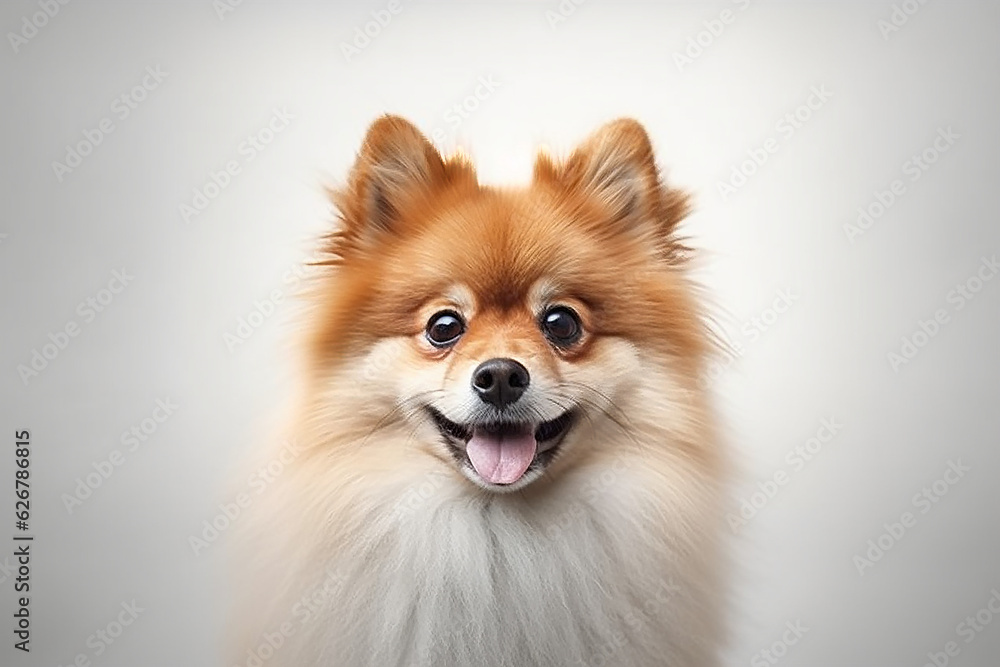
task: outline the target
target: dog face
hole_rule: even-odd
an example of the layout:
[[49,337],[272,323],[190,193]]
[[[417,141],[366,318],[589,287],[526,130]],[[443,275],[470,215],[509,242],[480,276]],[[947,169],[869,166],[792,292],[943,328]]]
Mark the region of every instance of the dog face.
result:
[[393,431],[406,437],[385,439],[446,461],[475,485],[496,493],[516,490],[593,456],[613,456],[620,447],[666,446],[647,442],[668,409],[680,418],[677,407],[693,394],[707,346],[704,329],[683,271],[685,250],[675,237],[675,226],[688,210],[685,196],[660,184],[647,134],[637,122],[620,119],[600,129],[561,164],[540,155],[530,185],[516,190],[480,186],[470,165],[461,159],[444,160],[414,126],[399,118],[383,117],[371,126],[345,189],[333,193],[342,224],[328,239],[330,269],[317,294],[320,308],[310,350],[317,368],[329,370],[324,381],[338,383],[337,400],[374,430]]

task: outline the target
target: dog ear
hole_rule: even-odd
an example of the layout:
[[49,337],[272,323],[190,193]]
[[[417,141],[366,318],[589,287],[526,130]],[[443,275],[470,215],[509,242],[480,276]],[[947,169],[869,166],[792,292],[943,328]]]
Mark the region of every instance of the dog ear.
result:
[[381,233],[394,230],[400,222],[400,215],[410,201],[430,193],[445,177],[445,167],[441,157],[430,142],[413,124],[398,116],[386,115],[376,120],[368,130],[356,161],[348,180],[348,186],[343,191],[331,193],[342,218],[344,235],[355,245],[371,240]]
[[568,185],[600,200],[606,208],[613,221],[643,218],[649,214],[659,189],[657,172],[650,140],[641,124],[631,119],[618,119],[603,126],[586,139],[571,155],[563,166],[563,179]]
[[592,134],[560,165],[544,154],[538,156],[534,171],[534,181],[549,183],[565,191],[581,193],[599,202],[605,211],[605,222],[616,223],[619,228],[644,234],[650,232],[665,255],[672,257],[679,251],[686,250],[675,235],[677,225],[690,211],[688,194],[678,189],[668,188],[661,182],[650,139],[642,125],[633,119],[622,118],[604,125]]

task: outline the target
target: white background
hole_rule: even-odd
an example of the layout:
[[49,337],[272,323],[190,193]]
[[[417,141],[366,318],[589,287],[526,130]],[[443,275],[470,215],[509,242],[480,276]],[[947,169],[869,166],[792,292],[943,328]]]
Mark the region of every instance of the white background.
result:
[[[36,2],[17,0],[0,8],[1,31],[33,36],[0,44],[3,217],[0,227],[0,603],[9,627],[15,598],[9,558],[13,521],[13,432],[32,431],[32,652],[18,653],[7,630],[0,637],[0,664],[65,665],[82,653],[96,665],[220,665],[225,593],[217,542],[196,555],[188,542],[228,499],[221,484],[233,462],[265,429],[292,386],[287,342],[294,326],[296,271],[331,220],[321,187],[345,176],[366,127],[381,112],[399,113],[474,157],[484,183],[525,183],[539,146],[565,153],[600,123],[627,114],[647,125],[667,179],[697,195],[687,231],[701,255],[698,272],[730,341],[743,352],[713,382],[742,477],[734,487],[733,510],[779,470],[789,477],[736,535],[732,639],[726,665],[768,664],[760,655],[796,620],[809,630],[778,662],[791,666],[923,665],[950,640],[961,650],[949,665],[994,665],[1000,652],[1000,617],[966,642],[956,627],[1000,590],[1000,412],[998,402],[1000,278],[989,281],[959,311],[953,291],[1000,251],[997,205],[999,5],[983,2],[910,2],[890,32],[893,3],[612,3],[540,3],[407,3],[350,59],[342,48],[389,3],[246,2],[225,13],[209,0],[176,3],[70,2],[34,32],[23,23],[41,10]],[[87,640],[133,598],[144,611],[100,657]],[[63,498],[117,448],[125,461],[71,513]],[[53,166],[106,117],[115,128],[60,181]],[[907,510],[917,521],[862,575],[856,560]],[[179,406],[133,453],[124,449],[120,435],[152,415],[158,398]],[[189,222],[180,212],[230,159],[241,171]],[[90,322],[76,309],[122,269],[135,278]],[[844,231],[896,178],[906,189],[862,235]],[[970,469],[924,514],[912,499],[941,476],[952,461]],[[800,471],[785,460],[831,417],[840,430]],[[939,308],[949,319],[905,364],[888,360]],[[18,372],[71,320],[81,328],[35,377]],[[239,147],[267,125],[276,108],[295,116],[251,162]],[[723,196],[718,186],[771,138],[777,147],[736,192]],[[959,136],[915,182],[904,169],[947,128]],[[124,119],[114,101],[141,83],[147,66],[167,74]],[[225,339],[276,289],[282,300],[239,345]],[[805,119],[791,136],[777,125],[796,110]],[[831,93],[823,104],[801,111],[815,86]],[[791,293],[791,306],[777,316],[769,311],[780,292]],[[769,323],[753,335],[753,317]]]

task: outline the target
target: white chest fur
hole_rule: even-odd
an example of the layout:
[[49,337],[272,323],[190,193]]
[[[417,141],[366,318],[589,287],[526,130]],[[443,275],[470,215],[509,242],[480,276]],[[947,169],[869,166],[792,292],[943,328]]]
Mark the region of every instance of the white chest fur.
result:
[[[322,587],[322,609],[315,610],[279,653],[289,664],[362,667],[651,666],[703,667],[713,664],[713,554],[698,552],[700,542],[690,494],[649,493],[650,478],[621,468],[567,480],[549,493],[531,495],[470,493],[469,485],[451,476],[430,474],[416,478],[403,489],[355,498],[351,506],[361,519],[348,536],[322,547],[325,568],[304,589]],[[663,499],[674,496],[689,506],[668,507]]]

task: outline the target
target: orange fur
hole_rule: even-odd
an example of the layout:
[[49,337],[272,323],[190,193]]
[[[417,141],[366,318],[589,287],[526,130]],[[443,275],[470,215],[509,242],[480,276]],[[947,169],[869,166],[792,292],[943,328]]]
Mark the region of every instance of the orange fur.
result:
[[[686,273],[688,252],[677,229],[690,207],[685,194],[662,183],[646,132],[633,120],[618,120],[600,129],[563,162],[539,155],[531,184],[521,189],[484,188],[464,159],[443,159],[412,124],[388,115],[372,124],[345,187],[330,192],[340,216],[338,228],[324,240],[324,271],[312,290],[314,309],[305,349],[311,363],[301,412],[291,432],[305,450],[256,512],[248,533],[261,533],[250,569],[254,592],[271,603],[242,624],[240,655],[291,609],[333,567],[347,578],[323,623],[298,632],[269,664],[308,665],[416,665],[426,646],[439,646],[436,665],[573,665],[619,624],[628,640],[608,664],[712,666],[719,631],[718,498],[723,466],[708,402],[699,381],[712,345]],[[470,377],[478,364],[494,356],[518,359],[529,369],[541,413],[570,405],[581,414],[542,473],[509,494],[484,490],[462,475],[423,408],[426,402],[448,416],[464,414]],[[578,342],[564,349],[552,345],[539,329],[539,312],[552,302],[573,308],[584,330]],[[627,622],[658,574],[679,580],[681,590],[658,625]],[[438,350],[423,335],[430,316],[445,308],[461,313],[467,325],[457,345]],[[424,477],[438,485],[429,500],[403,521],[393,509]],[[458,621],[449,614],[479,619],[482,627],[441,638],[441,628]],[[565,527],[548,547],[563,560],[547,561],[546,540],[561,520]],[[553,580],[531,592],[522,587],[541,571]],[[592,499],[586,492],[608,473],[616,479]],[[452,554],[430,536],[466,546]],[[560,513],[575,506],[584,518],[560,520]],[[490,610],[471,612],[477,597],[490,602]]]

